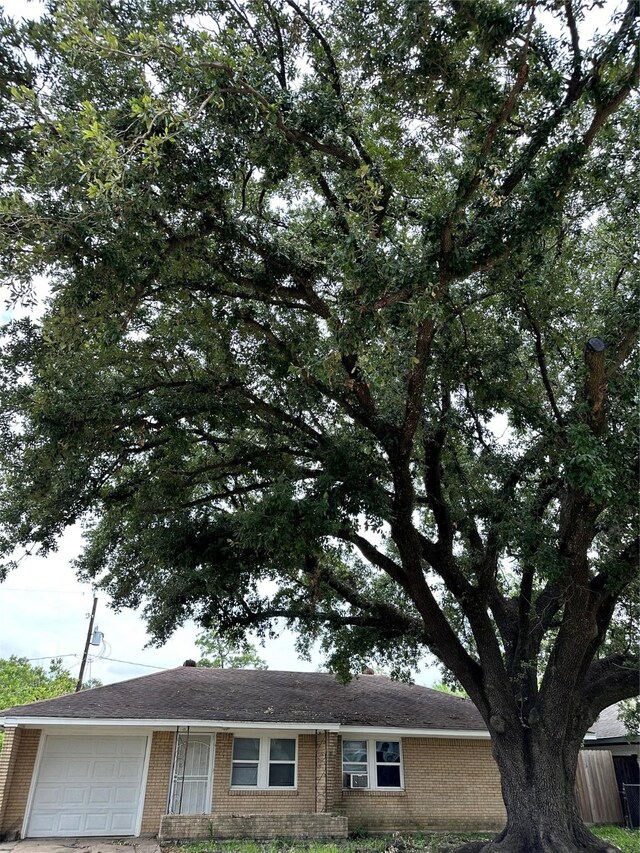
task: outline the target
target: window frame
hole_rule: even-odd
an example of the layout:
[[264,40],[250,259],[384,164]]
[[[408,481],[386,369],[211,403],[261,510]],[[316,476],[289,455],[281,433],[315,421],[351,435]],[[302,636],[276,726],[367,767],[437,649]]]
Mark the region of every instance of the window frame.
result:
[[[258,790],[275,791],[292,791],[297,790],[298,780],[298,734],[272,733],[267,734],[243,732],[233,733],[233,738],[231,750],[231,762],[229,786],[232,791],[254,791]],[[255,764],[255,761],[245,760],[234,761],[233,752],[235,740],[242,739],[254,739],[259,741],[259,748],[257,764],[257,785],[241,785],[233,784],[233,772],[235,764]],[[294,765],[294,776],[292,785],[282,786],[269,785],[269,773],[271,765]],[[294,761],[276,760],[271,760],[270,756],[271,740],[289,740],[294,742]]]
[[[371,737],[366,735],[349,734],[349,736],[342,736],[341,745],[341,775],[343,791],[373,791],[396,792],[405,791],[404,774],[404,762],[402,738],[396,735],[388,737],[380,736]],[[367,750],[366,772],[369,784],[365,787],[351,788],[344,785],[344,764],[362,763],[358,762],[344,761],[344,743],[350,741],[365,741]],[[388,742],[399,743],[399,768],[400,786],[379,786],[377,782],[377,767],[380,766],[376,755],[376,742]],[[394,763],[388,766],[396,766]]]

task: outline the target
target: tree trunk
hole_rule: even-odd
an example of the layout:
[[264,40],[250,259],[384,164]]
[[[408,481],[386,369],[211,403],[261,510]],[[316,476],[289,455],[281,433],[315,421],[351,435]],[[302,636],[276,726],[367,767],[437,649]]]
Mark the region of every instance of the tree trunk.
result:
[[558,737],[547,738],[542,732],[521,728],[519,732],[493,733],[493,753],[501,774],[502,792],[507,814],[507,823],[501,833],[490,841],[472,842],[450,850],[456,853],[549,853],[617,853],[617,848],[593,835],[585,826],[579,814],[574,791],[577,759],[582,737],[574,738],[572,743],[563,742]]

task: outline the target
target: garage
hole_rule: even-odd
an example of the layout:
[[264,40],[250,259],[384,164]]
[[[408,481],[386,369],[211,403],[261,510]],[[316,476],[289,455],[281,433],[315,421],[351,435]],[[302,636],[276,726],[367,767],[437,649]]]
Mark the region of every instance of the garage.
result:
[[138,833],[147,747],[147,735],[127,735],[77,736],[47,735],[44,741],[25,834],[29,837],[134,835]]

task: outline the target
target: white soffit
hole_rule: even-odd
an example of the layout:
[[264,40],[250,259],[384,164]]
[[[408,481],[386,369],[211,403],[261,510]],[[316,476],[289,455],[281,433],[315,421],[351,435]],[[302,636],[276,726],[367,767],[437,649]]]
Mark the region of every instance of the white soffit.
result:
[[385,737],[392,735],[422,737],[482,739],[490,739],[488,730],[440,729],[351,725],[342,725],[334,723],[295,723],[243,721],[228,721],[181,719],[174,720],[162,719],[121,719],[69,718],[47,717],[38,718],[30,717],[7,717],[0,720],[0,724],[7,726],[28,726],[33,728],[66,726],[83,727],[128,727],[158,730],[174,730],[179,727],[203,728],[208,730],[227,731],[247,729],[252,730],[282,730],[300,732],[328,731],[336,733],[371,737],[379,734]]

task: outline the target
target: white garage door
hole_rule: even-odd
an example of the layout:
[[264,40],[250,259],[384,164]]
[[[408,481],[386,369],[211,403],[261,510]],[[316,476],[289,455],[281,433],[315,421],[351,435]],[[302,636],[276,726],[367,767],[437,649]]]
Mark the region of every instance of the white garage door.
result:
[[140,804],[147,737],[138,735],[124,736],[66,736],[53,735],[47,736],[39,769],[26,833],[28,837],[73,836],[132,835],[136,834]]

